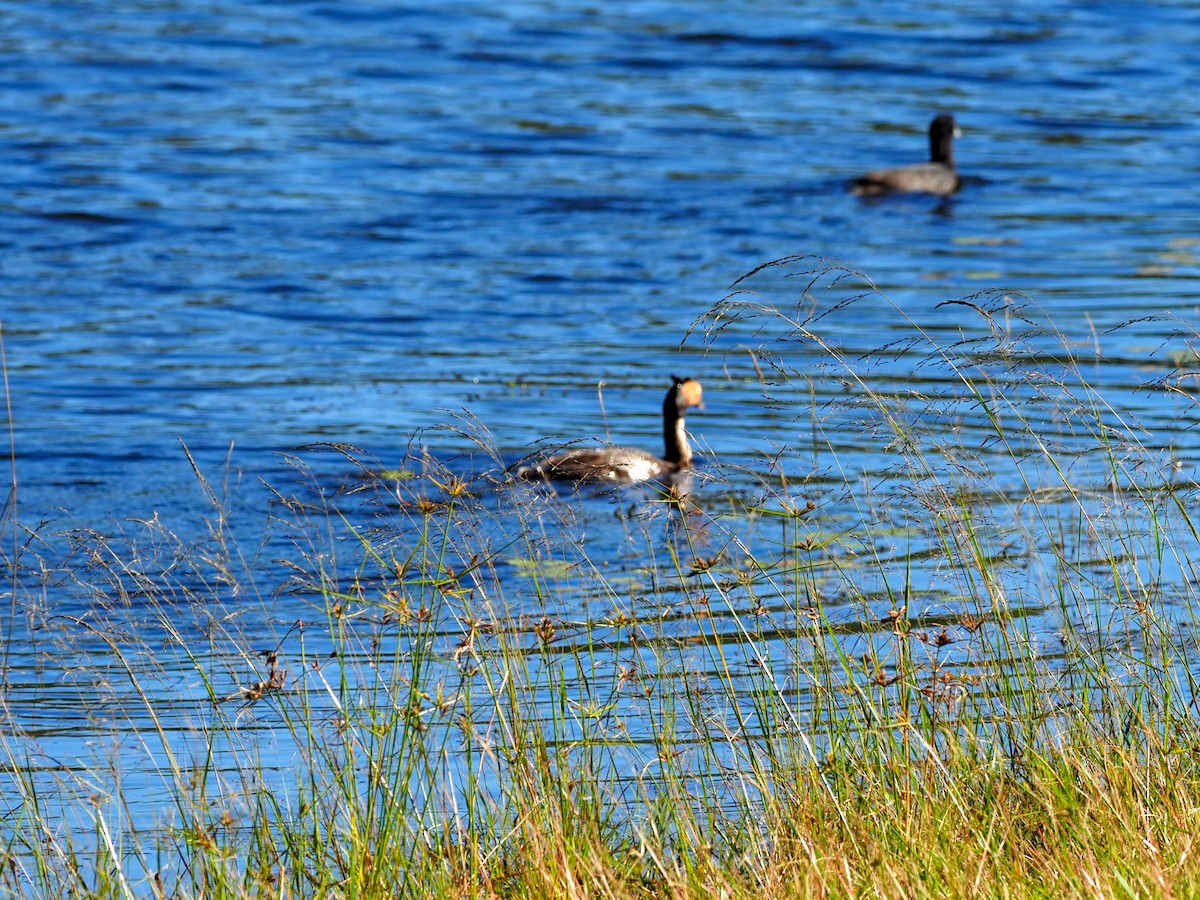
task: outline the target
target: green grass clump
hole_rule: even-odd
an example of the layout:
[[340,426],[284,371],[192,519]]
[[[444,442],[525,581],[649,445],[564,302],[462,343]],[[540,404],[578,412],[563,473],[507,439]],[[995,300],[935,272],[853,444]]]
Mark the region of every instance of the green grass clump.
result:
[[[6,827],[0,834],[0,888],[13,897],[815,897],[1192,896],[1200,889],[1194,827],[1200,804],[1200,722],[1194,697],[1195,488],[1155,438],[1086,379],[1077,345],[1038,320],[1031,305],[1000,293],[961,301],[965,323],[949,338],[915,324],[887,348],[861,348],[837,315],[882,300],[860,274],[791,260],[763,270],[695,325],[711,353],[745,358],[767,417],[794,408],[800,440],[726,464],[694,498],[561,496],[512,480],[477,422],[455,423],[455,440],[482,448],[464,477],[424,451],[385,467],[344,446],[295,457],[293,484],[276,486],[269,532],[253,555],[242,555],[222,492],[200,477],[213,511],[204,540],[184,542],[158,516],[108,531],[13,528],[5,704],[0,713]],[[47,706],[75,715],[67,744],[37,720]],[[780,283],[801,285],[791,308],[770,294]]]

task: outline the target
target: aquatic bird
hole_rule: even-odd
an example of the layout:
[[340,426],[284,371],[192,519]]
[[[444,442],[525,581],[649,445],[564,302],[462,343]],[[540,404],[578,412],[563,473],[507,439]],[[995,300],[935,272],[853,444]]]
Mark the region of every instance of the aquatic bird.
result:
[[617,447],[583,448],[570,450],[517,469],[519,476],[532,480],[570,481],[584,483],[626,483],[667,478],[691,467],[693,456],[685,428],[685,414],[690,407],[703,408],[701,384],[696,379],[672,376],[673,383],[663,401],[663,422],[664,452],[661,458],[639,449]]
[[930,161],[896,168],[874,170],[854,180],[852,187],[853,193],[863,196],[877,196],[892,193],[927,193],[940,196],[948,196],[958,190],[961,180],[956,169],[953,156],[953,139],[960,135],[953,116],[942,113],[934,118],[929,126]]

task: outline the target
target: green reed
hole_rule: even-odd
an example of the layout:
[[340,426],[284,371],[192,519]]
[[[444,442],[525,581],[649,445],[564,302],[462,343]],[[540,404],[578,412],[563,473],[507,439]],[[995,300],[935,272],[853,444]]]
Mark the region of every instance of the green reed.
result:
[[[0,884],[12,896],[378,897],[389,896],[814,896],[1189,895],[1200,881],[1192,832],[1200,798],[1193,672],[1195,492],[1149,435],[1103,399],[1072,340],[1047,326],[1027,301],[993,293],[962,302],[967,327],[951,338],[911,323],[904,339],[866,356],[838,326],[837,314],[882,297],[859,272],[791,260],[763,269],[694,326],[712,357],[748,359],[751,382],[801,408],[799,446],[721,470],[694,495],[561,496],[511,478],[479,422],[453,422],[453,443],[478,447],[464,479],[418,446],[392,471],[343,446],[295,455],[295,481],[276,490],[264,546],[242,550],[228,492],[193,465],[210,508],[207,539],[185,544],[159,516],[102,532],[82,528],[55,535],[14,522],[12,602],[47,659],[60,658],[99,743],[88,766],[46,766],[19,710],[5,702],[0,732],[8,801]],[[887,463],[861,474],[841,436],[850,428]],[[890,364],[940,373],[925,389],[895,381]],[[814,385],[813,361],[846,388],[831,399]],[[594,542],[597,514],[613,518],[603,549]],[[78,614],[55,613],[62,597],[77,601]]]

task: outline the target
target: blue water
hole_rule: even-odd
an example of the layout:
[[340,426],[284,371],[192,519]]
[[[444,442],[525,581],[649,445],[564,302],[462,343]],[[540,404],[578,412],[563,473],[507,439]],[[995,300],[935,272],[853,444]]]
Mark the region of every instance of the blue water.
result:
[[[426,8],[352,0],[336,3],[0,2],[0,190],[0,306],[19,490],[0,533],[53,557],[82,530],[110,533],[156,517],[185,542],[207,540],[214,515],[181,444],[234,511],[227,526],[250,547],[262,539],[272,487],[295,480],[287,455],[315,442],[352,442],[385,466],[399,465],[415,442],[465,477],[490,464],[467,434],[435,427],[469,413],[505,463],[543,440],[606,437],[657,449],[659,400],[671,373],[703,378],[708,404],[688,422],[712,470],[727,473],[717,496],[751,496],[775,468],[830,484],[892,467],[887,445],[865,441],[834,403],[853,391],[811,344],[788,345],[787,367],[799,391],[765,391],[748,350],[782,331],[716,337],[714,349],[688,327],[755,266],[790,255],[836,259],[868,276],[880,290],[822,321],[850,358],[922,392],[954,382],[943,370],[882,362],[876,350],[911,335],[911,321],[949,341],[986,331],[976,312],[942,302],[983,291],[1022,292],[1093,364],[1089,375],[1121,413],[1146,426],[1151,446],[1172,447],[1187,478],[1200,455],[1191,394],[1161,390],[1186,354],[1196,322],[1199,6],[1179,3],[801,3],[439,3]],[[965,187],[949,200],[915,196],[864,203],[845,189],[856,173],[925,158],[927,121],[938,111],[954,112],[964,133],[955,148]],[[804,285],[772,268],[749,283],[766,302],[795,307]],[[588,506],[598,547],[622,551],[608,502]],[[33,703],[74,682],[45,661],[27,686]],[[56,593],[52,578],[29,605],[80,612],[78,592]],[[64,711],[57,752],[69,757],[90,732]],[[271,605],[246,628],[268,633],[291,616]],[[351,469],[337,454],[316,455],[318,481]],[[263,594],[289,577],[263,558]],[[811,302],[833,306],[851,289],[834,286]]]
[[[1028,290],[1063,327],[1103,330],[1138,313],[1193,314],[1194,259],[1161,261],[1193,227],[1195,10],[1178,4],[1007,7],[954,2],[913,13],[875,6],[637,4],[615,9],[550,3],[454,4],[426,10],[371,4],[15,4],[1,6],[7,111],[2,127],[4,325],[24,505],[33,513],[60,504],[82,519],[147,510],[162,493],[189,490],[177,440],[212,465],[234,444],[236,464],[252,472],[271,467],[273,452],[314,440],[354,440],[382,455],[463,405],[483,419],[503,449],[518,453],[537,437],[597,434],[594,384],[608,382],[610,411],[654,409],[665,375],[676,368],[706,375],[709,362],[678,348],[685,326],[753,265],[796,252],[837,258],[866,272],[900,307],[918,312],[986,286]],[[925,125],[935,110],[953,110],[965,131],[957,152],[968,186],[948,203],[916,197],[868,206],[843,192],[844,180],[868,168],[922,159]],[[705,427],[725,453],[749,452],[748,437],[719,423],[744,402],[733,385],[714,383]],[[555,386],[545,401],[512,391],[518,380]],[[881,313],[864,344],[896,326]]]

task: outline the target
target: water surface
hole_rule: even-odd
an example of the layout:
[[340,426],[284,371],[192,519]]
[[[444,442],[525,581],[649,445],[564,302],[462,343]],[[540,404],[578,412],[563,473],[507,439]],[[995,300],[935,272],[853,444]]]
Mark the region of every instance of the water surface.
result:
[[[107,573],[119,556],[142,558],[147,579],[170,579],[183,602],[214,593],[235,610],[244,633],[270,647],[298,620],[321,618],[310,594],[292,590],[295,533],[270,514],[273,491],[319,497],[357,470],[341,453],[300,449],[321,441],[356,444],[376,467],[399,467],[415,445],[466,479],[516,460],[541,441],[606,438],[657,449],[659,400],[671,373],[702,378],[708,407],[688,420],[706,461],[697,504],[750,542],[770,497],[817,502],[817,533],[866,522],[870,489],[919,492],[921,479],[855,409],[865,385],[907,396],[912,427],[955,419],[956,437],[994,469],[997,492],[1019,492],[1029,476],[988,440],[989,424],[945,359],[895,351],[919,327],[945,346],[988,337],[995,322],[1051,324],[1065,335],[1021,345],[1022,360],[1074,354],[1118,419],[1177,462],[1177,478],[1194,479],[1198,445],[1187,362],[1196,316],[1197,6],[1177,3],[960,3],[720,4],[442,3],[432,8],[356,3],[0,3],[6,114],[0,128],[2,324],[19,489],[2,534],[23,549],[9,656],[10,704],[28,733],[31,758],[70,771],[133,739],[138,699],[119,686],[120,716],[97,716],[127,670],[104,636],[70,628],[73,655],[37,630],[62,614],[124,625],[146,648],[171,644],[156,614],[140,606],[135,575],[116,585]],[[695,620],[647,570],[669,573],[668,548],[729,553],[709,532],[693,535],[639,495],[568,500],[591,561],[625,571],[668,637],[694,638]],[[856,173],[923,158],[927,122],[940,110],[958,116],[964,190],[949,200],[915,196],[863,203],[844,189]],[[749,270],[790,255],[838,260],[865,275],[803,293],[815,262],[768,269],[738,287],[811,321],[825,348],[777,322],[706,336],[689,328]],[[1081,459],[1072,474],[1089,490],[1107,482],[1086,460],[1099,443],[1066,406],[1014,376],[1014,358],[995,358],[996,382]],[[201,724],[189,702],[205,696],[188,656],[145,652],[145,677],[185,743]],[[508,582],[518,614],[600,627],[593,594],[569,578],[548,595],[526,593],[516,561]],[[214,532],[252,557],[257,583],[222,582],[183,551],[218,544]],[[887,559],[931,553],[918,501],[907,533],[880,532]],[[960,613],[935,561],[924,570],[923,616]],[[211,645],[234,693],[262,661]],[[796,634],[794,603],[765,601],[764,638]],[[1016,607],[1049,642],[1061,623],[1030,591]],[[833,621],[869,632],[862,608],[824,597]],[[178,625],[202,649],[211,626],[190,606]],[[865,573],[859,586],[883,615],[897,598]],[[267,715],[256,721],[283,762],[294,751]],[[374,526],[398,509],[348,506],[351,523]],[[451,615],[440,638],[448,655],[463,633]],[[229,513],[219,518],[186,453]],[[97,535],[113,536],[113,555],[96,559]],[[997,526],[994,550],[1009,553],[1011,533]],[[1040,538],[1036,520],[1016,529],[1035,546]],[[750,549],[782,554],[783,536]],[[776,368],[751,355],[759,346],[778,356]],[[867,379],[848,378],[831,347]],[[640,534],[664,556],[647,561]],[[1165,576],[1191,578],[1182,559]]]

